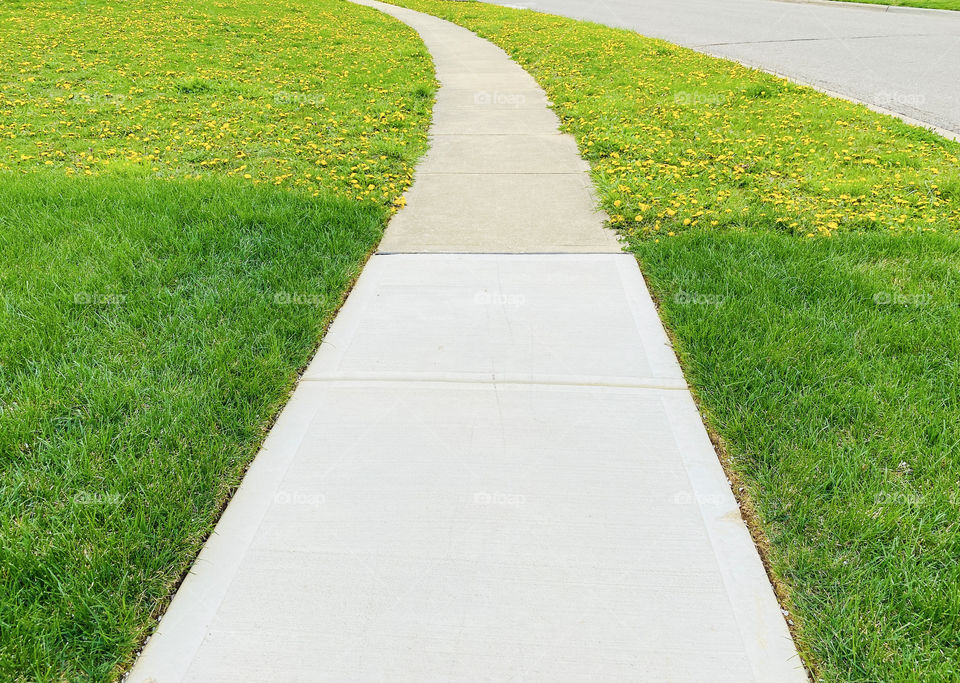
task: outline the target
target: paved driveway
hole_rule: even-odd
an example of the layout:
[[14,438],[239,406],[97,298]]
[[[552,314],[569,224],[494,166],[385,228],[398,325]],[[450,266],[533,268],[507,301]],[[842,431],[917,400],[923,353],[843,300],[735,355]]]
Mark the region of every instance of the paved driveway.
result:
[[641,33],[753,65],[856,99],[877,105],[960,134],[960,12],[903,10],[841,3],[808,3],[777,0],[503,0],[496,4],[533,9],[633,29]]

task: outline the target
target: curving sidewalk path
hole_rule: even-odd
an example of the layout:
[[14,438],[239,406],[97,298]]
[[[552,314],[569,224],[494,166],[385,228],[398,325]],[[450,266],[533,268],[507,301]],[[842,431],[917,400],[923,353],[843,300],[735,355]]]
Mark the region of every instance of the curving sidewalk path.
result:
[[369,0],[368,4],[413,26],[433,53],[440,82],[429,153],[420,167],[405,210],[398,213],[216,528],[127,680],[142,682],[207,681],[534,680],[806,681],[805,676],[774,595],[632,255],[623,254],[594,205],[586,167],[534,81],[500,50],[463,29],[433,17]]

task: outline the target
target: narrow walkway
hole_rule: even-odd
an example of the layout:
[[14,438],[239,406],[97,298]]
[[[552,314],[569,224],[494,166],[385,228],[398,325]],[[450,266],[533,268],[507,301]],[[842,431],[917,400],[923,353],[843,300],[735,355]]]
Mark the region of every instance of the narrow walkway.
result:
[[432,51],[441,85],[435,112],[431,151],[420,168],[406,208],[395,217],[310,367],[131,674],[130,681],[607,680],[806,681],[781,613],[633,257],[621,252],[594,207],[588,175],[571,138],[563,135],[537,84],[498,49],[459,27],[429,16],[371,1],[367,3],[415,27]]

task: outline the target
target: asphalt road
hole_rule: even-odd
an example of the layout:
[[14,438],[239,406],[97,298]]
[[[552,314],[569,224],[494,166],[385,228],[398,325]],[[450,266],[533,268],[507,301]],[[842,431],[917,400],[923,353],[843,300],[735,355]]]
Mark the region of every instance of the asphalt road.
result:
[[774,72],[841,95],[887,109],[922,122],[960,134],[960,12],[908,10],[840,3],[813,3],[776,0],[504,0],[495,4],[531,9],[621,27]]

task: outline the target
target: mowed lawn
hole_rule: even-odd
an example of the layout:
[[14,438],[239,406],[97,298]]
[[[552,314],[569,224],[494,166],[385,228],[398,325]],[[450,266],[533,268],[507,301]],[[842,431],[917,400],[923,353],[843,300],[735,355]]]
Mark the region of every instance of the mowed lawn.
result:
[[141,0],[12,0],[0,5],[0,680],[106,680],[126,665],[200,547],[330,320],[411,180],[413,165],[424,149],[434,83],[430,58],[412,30],[377,12],[335,0]]
[[546,88],[563,123],[588,159],[605,208],[639,260],[740,495],[755,509],[753,519],[765,533],[765,555],[788,607],[800,649],[818,679],[834,681],[960,680],[960,343],[960,145],[867,110],[756,71],[624,31],[557,17],[477,3],[407,0],[401,4],[458,22],[504,48]]

